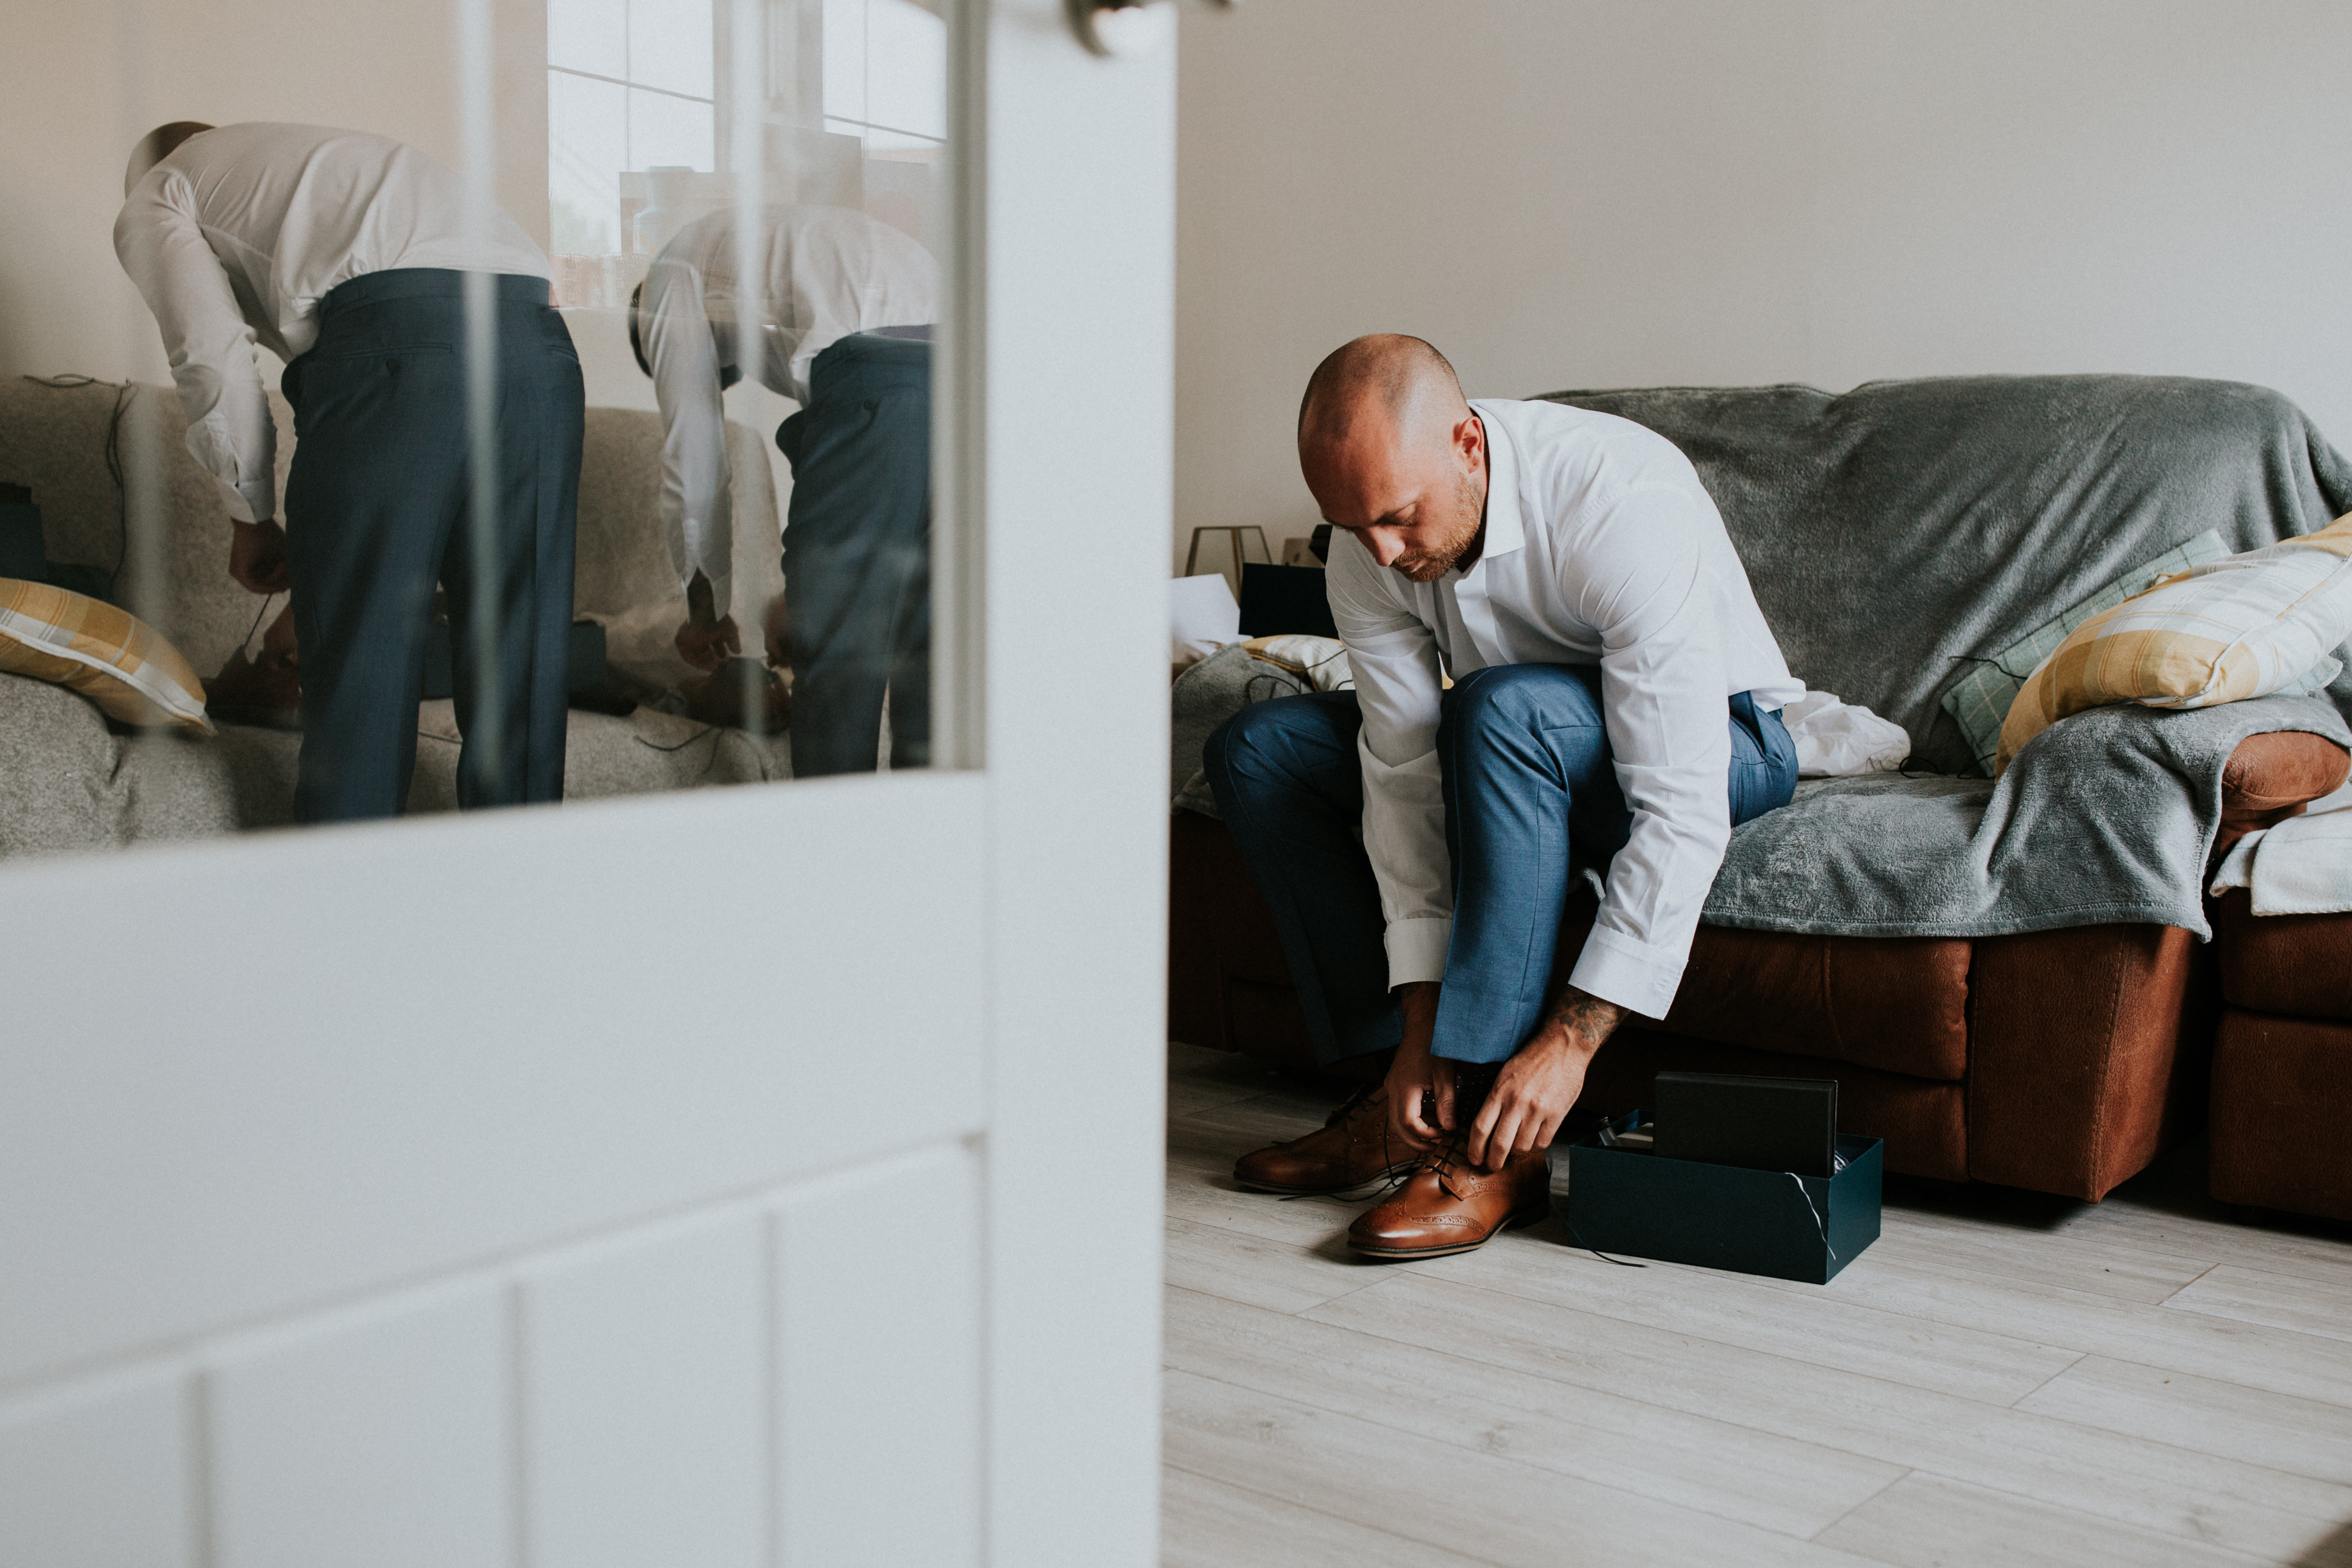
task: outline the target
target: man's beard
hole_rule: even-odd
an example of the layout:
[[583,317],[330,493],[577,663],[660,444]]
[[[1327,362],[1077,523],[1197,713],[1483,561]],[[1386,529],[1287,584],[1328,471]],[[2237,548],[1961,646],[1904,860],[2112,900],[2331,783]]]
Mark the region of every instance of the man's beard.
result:
[[1391,563],[1391,569],[1416,583],[1434,582],[1454,568],[1478,541],[1483,524],[1482,500],[1467,476],[1456,474],[1457,528],[1433,548],[1405,555]]

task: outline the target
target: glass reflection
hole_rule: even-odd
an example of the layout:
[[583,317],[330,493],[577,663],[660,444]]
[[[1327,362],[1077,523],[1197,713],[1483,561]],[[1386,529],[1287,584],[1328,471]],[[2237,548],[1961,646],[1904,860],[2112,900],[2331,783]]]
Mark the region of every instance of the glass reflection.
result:
[[[0,605],[25,634],[0,641],[0,716],[41,755],[73,757],[0,814],[0,857],[312,822],[923,765],[930,758],[931,334],[940,315],[947,26],[919,0],[549,0],[544,59],[492,58],[478,0],[435,77],[461,88],[447,124],[171,123],[137,141],[114,240],[143,309],[131,333],[145,378],[27,380],[0,414],[14,434],[0,475]],[[544,217],[506,145],[544,84]]]

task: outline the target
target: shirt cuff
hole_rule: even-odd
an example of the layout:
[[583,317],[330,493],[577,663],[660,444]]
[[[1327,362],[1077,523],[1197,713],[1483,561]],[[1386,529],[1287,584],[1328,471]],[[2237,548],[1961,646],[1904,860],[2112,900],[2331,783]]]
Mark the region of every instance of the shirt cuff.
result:
[[1452,922],[1450,917],[1423,917],[1395,921],[1387,926],[1385,935],[1391,988],[1420,982],[1443,982]]
[[731,574],[713,575],[705,572],[711,584],[714,616],[723,619],[731,613]]
[[216,480],[227,514],[236,521],[250,523],[272,518],[275,510],[274,484],[266,482],[257,484],[233,485],[225,480]]
[[1686,954],[1672,955],[1596,924],[1591,931],[1569,978],[1575,988],[1653,1020],[1663,1020],[1670,1009],[1687,961]]

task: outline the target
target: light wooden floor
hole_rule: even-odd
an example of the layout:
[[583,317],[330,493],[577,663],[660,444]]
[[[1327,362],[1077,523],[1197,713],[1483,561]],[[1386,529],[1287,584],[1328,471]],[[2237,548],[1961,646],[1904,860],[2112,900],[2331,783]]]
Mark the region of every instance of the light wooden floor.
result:
[[1999,1191],[1894,1185],[1880,1241],[1825,1289],[1668,1266],[1614,1268],[1566,1246],[1556,1221],[1507,1236],[1472,1255],[1402,1266],[1352,1263],[1338,1240],[1355,1206],[1243,1193],[1229,1182],[1237,1153],[1318,1126],[1331,1099],[1217,1052],[1171,1047],[1169,1128],[1165,1562],[1191,1568],[1452,1568],[1582,1564],[2226,1564],[2352,1565],[2352,1230],[2238,1225],[2202,1198],[2201,1150],[2186,1151],[2095,1206]]

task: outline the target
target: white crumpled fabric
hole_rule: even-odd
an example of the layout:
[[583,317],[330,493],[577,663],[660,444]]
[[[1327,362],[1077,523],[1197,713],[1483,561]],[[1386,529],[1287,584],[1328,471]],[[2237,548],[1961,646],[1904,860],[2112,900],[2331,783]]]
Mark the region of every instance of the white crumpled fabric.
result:
[[1878,716],[1864,707],[1843,703],[1834,694],[1809,690],[1780,710],[1797,752],[1801,778],[1844,777],[1899,770],[1909,756],[1912,742],[1902,726]]
[[2247,887],[2254,916],[2352,912],[2352,782],[2331,794],[2310,803],[2304,812],[2273,826],[2251,833],[2235,844],[2211,878],[2210,891],[2217,896],[2230,888]]

